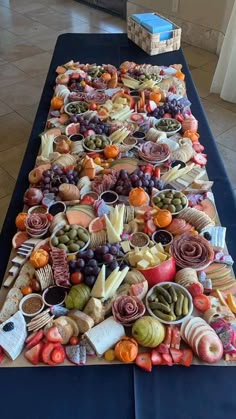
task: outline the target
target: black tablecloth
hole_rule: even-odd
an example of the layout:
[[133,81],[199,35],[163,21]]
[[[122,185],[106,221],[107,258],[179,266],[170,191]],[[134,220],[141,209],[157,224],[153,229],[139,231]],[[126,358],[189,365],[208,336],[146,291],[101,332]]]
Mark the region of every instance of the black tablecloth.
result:
[[[152,373],[147,373],[131,365],[117,365],[113,366],[64,367],[52,368],[45,367],[0,369],[1,417],[33,419],[59,419],[63,418],[72,419],[134,419],[221,419],[226,415],[234,415],[236,408],[236,400],[234,396],[234,380],[236,369],[225,367],[155,367]],[[100,34],[68,34],[59,36],[26,152],[0,238],[0,280],[2,280],[11,248],[11,239],[15,231],[14,220],[17,213],[21,211],[23,194],[28,185],[28,172],[33,168],[40,144],[38,134],[44,130],[46,120],[53,91],[56,66],[73,59],[82,62],[110,63],[118,66],[123,60],[131,60],[136,62],[168,65],[181,62],[186,76],[188,97],[192,103],[192,112],[199,121],[201,140],[205,147],[209,158],[207,167],[209,178],[214,181],[214,193],[222,224],[227,227],[227,244],[232,257],[236,260],[236,226],[235,221],[236,207],[233,193],[198,96],[183,55],[181,51],[150,57],[128,40],[125,34],[104,35]]]

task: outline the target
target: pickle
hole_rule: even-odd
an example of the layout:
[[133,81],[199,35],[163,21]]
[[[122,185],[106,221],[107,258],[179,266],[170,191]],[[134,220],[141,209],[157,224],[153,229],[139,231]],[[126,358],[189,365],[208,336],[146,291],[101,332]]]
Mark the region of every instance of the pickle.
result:
[[157,302],[153,302],[149,304],[149,306],[152,310],[155,309],[161,310],[163,312],[169,314],[171,310],[169,305],[167,305]]
[[184,316],[188,314],[189,310],[189,303],[188,298],[186,295],[184,298],[183,304],[182,313]]
[[181,293],[178,294],[178,299],[176,303],[175,304],[175,312],[176,316],[181,316],[182,314],[183,305],[184,299],[184,295]]
[[154,293],[152,294],[148,297],[148,301],[150,302],[154,302],[154,301],[158,300],[155,294]]
[[164,297],[169,304],[172,303],[172,299],[170,295],[167,290],[162,287],[158,287],[157,289],[157,293],[159,293],[164,296]]
[[172,302],[170,306],[171,310],[169,314],[173,316],[174,320],[176,320],[176,316],[174,311],[175,307],[175,303],[173,301],[173,304]]
[[175,289],[173,286],[170,286],[168,291],[170,294],[172,298],[172,299],[173,302],[177,302],[177,298],[178,300],[177,295]]
[[174,319],[172,315],[164,313],[159,310],[154,310],[153,313],[158,317],[163,320],[168,321],[173,321]]
[[163,305],[168,305],[169,304],[164,297],[165,296],[160,295],[159,294],[158,299],[159,302],[165,304]]

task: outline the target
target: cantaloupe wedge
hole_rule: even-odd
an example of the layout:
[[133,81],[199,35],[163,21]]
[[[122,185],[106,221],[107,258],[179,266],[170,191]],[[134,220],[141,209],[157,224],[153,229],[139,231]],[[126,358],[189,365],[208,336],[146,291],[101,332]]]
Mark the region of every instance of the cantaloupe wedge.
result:
[[207,199],[202,200],[200,204],[194,206],[194,208],[204,212],[206,214],[213,220],[215,220],[216,216],[216,209],[214,204],[210,199],[206,198]]

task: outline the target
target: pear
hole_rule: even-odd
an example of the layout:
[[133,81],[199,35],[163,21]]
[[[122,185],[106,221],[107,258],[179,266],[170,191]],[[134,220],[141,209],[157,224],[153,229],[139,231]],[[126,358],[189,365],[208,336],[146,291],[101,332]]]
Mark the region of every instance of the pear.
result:
[[143,316],[142,318],[137,320],[134,324],[132,328],[132,335],[137,341],[141,346],[153,348],[157,346],[164,340],[165,334],[165,328],[162,323],[150,316]]

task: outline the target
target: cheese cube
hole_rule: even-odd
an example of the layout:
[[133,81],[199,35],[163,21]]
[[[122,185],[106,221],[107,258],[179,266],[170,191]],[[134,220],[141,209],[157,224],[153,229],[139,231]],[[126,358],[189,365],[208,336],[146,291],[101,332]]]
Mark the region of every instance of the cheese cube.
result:
[[158,252],[156,256],[162,261],[165,261],[167,259],[168,255],[166,253]]
[[130,246],[129,241],[123,241],[122,243],[121,241],[121,246],[124,253],[126,253],[130,251],[131,250]]
[[143,259],[137,263],[137,268],[140,269],[147,269],[149,266],[150,265],[148,261]]

